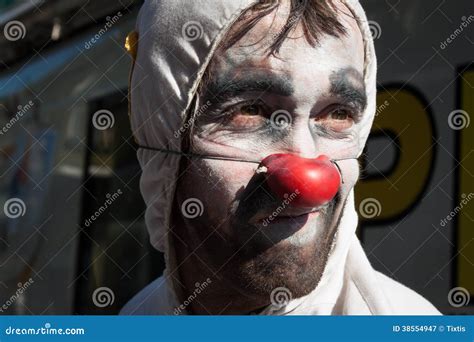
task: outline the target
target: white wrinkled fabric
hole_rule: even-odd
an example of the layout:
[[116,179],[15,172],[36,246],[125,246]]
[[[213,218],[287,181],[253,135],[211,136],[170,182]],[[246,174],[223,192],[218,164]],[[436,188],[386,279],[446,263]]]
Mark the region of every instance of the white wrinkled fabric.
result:
[[[181,150],[181,138],[174,135],[183,124],[200,80],[218,44],[231,26],[245,10],[255,4],[256,0],[172,0],[145,1],[139,14],[136,27],[139,37],[137,56],[130,83],[131,124],[134,135],[139,144],[159,148]],[[276,312],[270,306],[260,314],[438,314],[437,310],[423,298],[404,286],[375,271],[371,266],[355,234],[358,219],[354,204],[354,194],[352,190],[340,221],[335,246],[318,287],[306,297],[291,300],[289,304]],[[164,275],[147,286],[124,307],[121,314],[172,314],[179,304],[169,273],[173,261],[173,252],[168,233],[171,209],[174,196],[180,156],[143,149],[139,149],[137,155],[143,171],[140,181],[140,189],[147,207],[145,218],[152,245],[165,253],[166,269]],[[365,69],[364,74],[368,103],[362,122],[359,138],[360,156],[369,134],[376,109],[376,60],[372,36],[365,13],[357,0],[342,0],[358,20],[365,47]],[[184,34],[187,29],[189,37]]]

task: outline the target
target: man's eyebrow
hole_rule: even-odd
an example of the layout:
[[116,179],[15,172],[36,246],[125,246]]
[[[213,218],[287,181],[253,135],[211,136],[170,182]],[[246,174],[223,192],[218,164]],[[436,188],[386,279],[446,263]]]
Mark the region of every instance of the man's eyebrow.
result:
[[259,72],[258,71],[247,74],[241,76],[233,77],[226,76],[218,78],[209,84],[206,89],[206,98],[217,100],[218,102],[237,96],[246,92],[266,92],[283,96],[290,96],[293,94],[294,90],[293,86],[288,78],[284,76],[272,74],[265,72]]
[[330,77],[331,86],[330,93],[339,98],[345,103],[357,106],[360,111],[366,110],[367,102],[367,98],[364,79],[363,78],[359,71],[351,67],[338,70],[332,73]]

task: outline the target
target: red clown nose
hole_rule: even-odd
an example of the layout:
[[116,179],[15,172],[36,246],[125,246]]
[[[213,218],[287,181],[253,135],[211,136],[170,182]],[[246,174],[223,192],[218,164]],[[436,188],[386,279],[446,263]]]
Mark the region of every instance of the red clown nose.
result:
[[266,172],[266,181],[272,192],[282,200],[287,199],[290,194],[296,194],[290,205],[294,207],[318,207],[326,204],[332,200],[338,191],[341,183],[341,176],[338,169],[328,156],[322,155],[313,159],[303,158],[293,154],[272,154],[263,159],[257,172]]

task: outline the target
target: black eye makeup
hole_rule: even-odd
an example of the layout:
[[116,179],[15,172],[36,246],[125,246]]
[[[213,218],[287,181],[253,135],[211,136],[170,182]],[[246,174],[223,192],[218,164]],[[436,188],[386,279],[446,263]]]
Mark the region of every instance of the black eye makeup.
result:
[[271,118],[272,114],[275,110],[260,98],[230,100],[211,109],[207,114],[205,120],[212,124],[213,130],[224,130],[231,134],[256,134],[281,137],[285,132],[285,127],[279,127],[276,125],[272,125]]
[[334,104],[326,108],[313,119],[314,123],[317,125],[324,127],[327,131],[331,131],[337,133],[342,133],[351,131],[355,124],[359,122],[361,118],[361,113],[357,106],[350,106],[342,104]]

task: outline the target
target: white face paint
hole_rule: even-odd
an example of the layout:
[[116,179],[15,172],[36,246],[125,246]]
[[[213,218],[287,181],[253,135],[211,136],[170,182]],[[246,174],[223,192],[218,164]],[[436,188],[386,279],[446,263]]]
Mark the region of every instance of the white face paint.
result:
[[[290,153],[309,158],[324,154],[333,159],[355,157],[359,150],[359,122],[366,102],[363,78],[364,56],[362,37],[356,21],[346,14],[339,15],[347,30],[347,35],[338,38],[326,35],[321,37],[319,46],[312,47],[305,38],[301,26],[285,40],[277,56],[267,56],[269,39],[282,30],[288,16],[288,5],[285,1],[276,11],[265,17],[235,45],[224,51],[218,50],[209,69],[210,81],[201,98],[201,103],[211,102],[209,109],[198,117],[192,141],[193,152],[254,160],[260,160],[273,153]],[[355,159],[338,162],[344,181],[334,200],[325,208],[314,213],[298,212],[287,208],[265,225],[262,224],[281,204],[270,195],[261,178],[255,176],[256,164],[201,159],[188,163],[178,182],[175,207],[188,198],[198,198],[204,205],[204,215],[192,220],[182,220],[178,215],[174,216],[175,232],[190,255],[180,251],[179,258],[185,260],[183,267],[192,273],[194,260],[194,269],[210,269],[249,297],[262,295],[277,286],[284,286],[290,289],[294,297],[299,297],[314,289],[322,275],[346,198],[358,179],[360,167]],[[343,4],[337,6],[343,13],[351,13]],[[275,116],[280,114],[281,121],[274,122]]]

